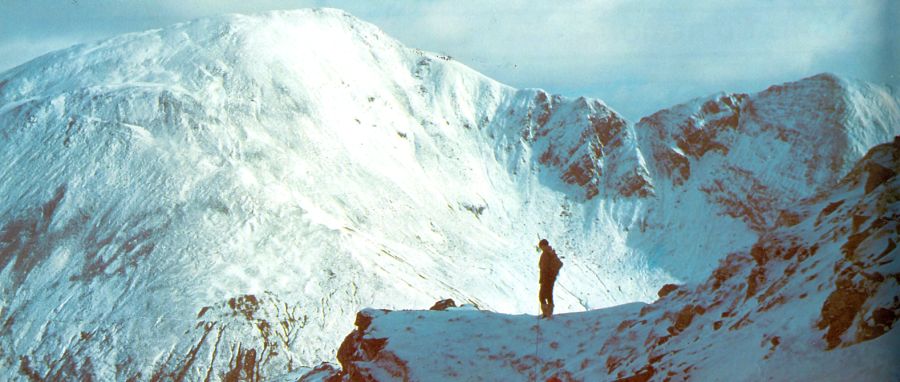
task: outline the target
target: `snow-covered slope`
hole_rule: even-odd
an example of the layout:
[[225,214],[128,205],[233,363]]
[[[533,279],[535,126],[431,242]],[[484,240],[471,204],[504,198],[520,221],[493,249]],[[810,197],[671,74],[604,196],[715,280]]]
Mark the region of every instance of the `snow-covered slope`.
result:
[[[657,258],[660,265],[679,278],[694,279],[706,277],[723,254],[742,247],[729,244],[728,236],[749,234],[738,240],[745,246],[752,244],[758,235],[799,219],[791,208],[800,200],[832,187],[874,145],[889,141],[900,132],[900,109],[896,98],[883,88],[826,74],[822,74],[799,81],[771,87],[757,94],[719,94],[699,99],[658,112],[641,120],[634,129],[641,134],[641,145],[657,189],[657,204],[650,208],[644,218],[649,229],[657,227],[662,236],[652,236],[645,252]],[[694,254],[694,266],[685,267],[680,252]],[[699,229],[678,229],[679,235],[672,235],[672,228],[695,224]],[[716,242],[704,237],[714,233],[724,241]],[[682,234],[702,235],[686,241]],[[742,222],[722,219],[722,214]]]
[[[880,88],[827,76],[814,77],[755,95],[725,95],[689,102],[631,125],[599,100],[565,98],[534,89],[516,90],[489,79],[446,57],[407,48],[371,26],[337,10],[305,10],[205,19],[74,47],[50,54],[0,74],[0,367],[3,378],[40,377],[70,379],[91,375],[98,379],[217,379],[254,370],[268,377],[333,358],[358,309],[368,306],[393,308],[421,307],[446,296],[503,313],[535,312],[537,237],[548,237],[567,263],[557,286],[557,311],[579,311],[652,298],[663,283],[701,281],[725,254],[746,250],[778,222],[771,218],[798,200],[833,185],[868,148],[898,134],[898,101]],[[734,201],[749,193],[753,208],[734,207]]]
[[[556,98],[538,90],[515,91],[445,58],[403,47],[373,27],[338,11],[322,10],[221,17],[120,37],[51,54],[2,75],[0,89],[3,159],[0,199],[2,211],[3,369],[14,374],[25,359],[42,375],[94,374],[103,379],[156,375],[200,377],[224,375],[251,350],[265,375],[331,359],[355,312],[365,306],[416,307],[441,297],[452,297],[502,311],[521,312],[531,309],[536,235],[561,238],[571,226],[588,239],[617,232],[595,208],[580,204],[596,190],[589,140],[597,129],[626,126],[618,115],[598,101]],[[647,298],[650,286],[667,278],[628,261],[602,270],[587,258],[568,264],[571,291],[560,297],[562,310],[583,310],[580,299],[600,275],[611,284],[614,272],[636,276],[613,293],[592,292],[592,305]],[[572,237],[571,248],[605,248],[610,242]]]
[[545,321],[530,315],[510,315],[472,310],[428,311],[397,311],[363,310],[356,320],[357,330],[347,337],[339,355],[344,370],[340,375],[327,368],[306,376],[307,380],[330,378],[335,379],[393,381],[465,380],[470,381],[559,380],[563,381],[732,380],[897,380],[900,376],[897,360],[900,347],[900,331],[893,329],[900,315],[900,267],[896,261],[900,211],[900,179],[895,171],[900,167],[900,136],[893,143],[876,146],[836,188],[801,201],[793,211],[800,217],[796,222],[766,233],[751,249],[727,256],[705,282],[695,285],[665,287],[659,291],[661,298],[652,304],[635,303],[586,312],[562,314]]

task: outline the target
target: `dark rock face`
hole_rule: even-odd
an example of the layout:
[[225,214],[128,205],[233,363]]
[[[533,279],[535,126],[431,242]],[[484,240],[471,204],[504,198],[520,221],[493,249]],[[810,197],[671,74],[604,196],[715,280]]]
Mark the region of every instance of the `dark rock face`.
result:
[[865,193],[868,194],[876,188],[890,179],[897,175],[895,171],[878,164],[873,163],[867,166],[868,175],[865,187]]
[[[830,223],[843,225],[847,236],[841,248],[842,257],[834,265],[836,276],[832,291],[823,304],[817,326],[824,334],[828,349],[849,346],[880,337],[893,328],[900,314],[900,299],[895,295],[900,277],[889,265],[894,261],[897,246],[893,238],[900,229],[896,212],[891,212],[891,204],[896,204],[897,186],[894,169],[900,167],[900,145],[896,138],[893,143],[880,145],[872,149],[842,183],[860,185],[866,179],[864,187],[867,203],[882,204],[889,207],[875,209],[876,214],[866,213],[860,215],[858,206],[847,206],[843,200],[828,205],[817,217],[816,224]],[[893,301],[888,301],[878,296],[891,295],[884,290],[893,290]]]
[[322,363],[309,372],[303,375],[297,382],[323,381],[336,382],[340,381],[339,373],[340,369],[329,363]]
[[[719,136],[726,131],[738,129],[742,106],[749,96],[745,94],[729,94],[710,99],[700,107],[678,121],[677,128],[670,131],[666,129],[673,121],[666,121],[673,117],[674,111],[670,110],[661,111],[643,119],[639,122],[642,130],[646,129],[662,141],[670,141],[686,156],[697,159],[711,152],[718,152],[724,155],[728,153],[729,149],[728,144]],[[684,165],[683,156],[672,149],[659,146],[655,149],[660,152],[654,156],[667,171],[667,175],[673,175],[673,169],[679,169],[683,178],[690,173],[682,169]]]
[[823,305],[821,314],[822,318],[818,325],[819,329],[828,329],[825,336],[829,349],[838,346],[841,342],[840,336],[850,328],[868,296],[864,291],[852,285],[847,285],[842,282],[842,286],[831,294],[829,296]]
[[239,349],[237,353],[233,358],[231,362],[232,368],[227,372],[225,374],[223,381],[228,382],[235,382],[242,381],[253,382],[260,381],[260,376],[259,365],[257,362],[257,355],[255,349]]
[[663,298],[670,294],[672,292],[678,289],[678,285],[672,284],[665,284],[658,292],[658,294],[659,298]]
[[649,175],[642,169],[635,169],[624,177],[618,188],[619,193],[623,196],[627,197],[636,196],[642,198],[648,197],[654,194],[653,187],[651,184]]
[[442,311],[447,309],[448,308],[453,307],[457,307],[457,306],[454,300],[450,299],[446,299],[438,301],[428,310],[433,310]]
[[656,371],[652,365],[648,365],[640,370],[635,374],[631,376],[615,380],[615,382],[647,382],[655,375]]
[[704,314],[705,310],[702,306],[696,305],[686,305],[675,315],[675,319],[672,326],[668,327],[668,332],[673,335],[676,335],[691,325],[695,316]]
[[560,180],[569,185],[576,186],[582,190],[584,199],[590,200],[606,190],[615,195],[643,198],[654,195],[649,173],[642,165],[633,147],[637,138],[625,119],[600,101],[581,98],[570,101],[558,96],[548,96],[544,91],[538,91],[537,95],[528,101],[527,113],[521,122],[526,128],[522,133],[523,140],[535,147],[535,156],[539,163],[560,172]]
[[337,357],[343,369],[328,380],[331,381],[375,381],[368,367],[371,364],[377,364],[378,369],[385,370],[399,380],[405,380],[408,373],[405,361],[401,360],[392,353],[384,350],[389,341],[385,338],[373,338],[367,337],[367,332],[374,318],[389,311],[387,310],[364,310],[357,313],[356,324],[357,328],[345,338],[338,351]]
[[[699,158],[711,151],[718,151],[724,155],[728,153],[729,148],[718,139],[718,135],[725,130],[737,128],[740,116],[740,105],[747,96],[743,94],[739,94],[708,101],[703,106],[696,118],[687,120],[681,127],[681,135],[676,138],[676,145],[685,153],[695,158]],[[697,125],[696,120],[709,120],[703,125]]]

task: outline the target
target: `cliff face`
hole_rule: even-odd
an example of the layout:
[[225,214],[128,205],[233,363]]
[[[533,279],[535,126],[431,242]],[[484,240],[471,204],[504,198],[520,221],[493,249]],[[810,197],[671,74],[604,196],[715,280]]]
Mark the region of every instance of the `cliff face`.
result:
[[900,167],[900,136],[892,143],[874,147],[835,188],[801,200],[794,209],[799,219],[766,233],[748,250],[727,255],[704,283],[664,287],[653,304],[637,303],[585,312],[563,314],[541,321],[532,316],[508,315],[473,310],[425,311],[396,311],[364,310],[357,315],[356,330],[345,339],[338,357],[344,369],[331,375],[331,380],[553,380],[572,381],[605,380],[639,381],[656,380],[758,380],[770,378],[790,380],[841,379],[891,380],[900,376],[895,360],[900,339],[895,328],[900,313],[900,269],[897,264],[897,238],[900,231],[900,179],[894,170]]

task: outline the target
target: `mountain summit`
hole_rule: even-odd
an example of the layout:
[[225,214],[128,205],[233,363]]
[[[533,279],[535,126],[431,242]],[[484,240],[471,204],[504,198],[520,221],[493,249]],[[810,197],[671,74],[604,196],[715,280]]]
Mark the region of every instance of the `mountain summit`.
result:
[[823,74],[754,94],[721,94],[676,106],[631,124],[600,100],[563,97],[535,89],[514,89],[489,79],[448,57],[404,47],[374,27],[338,10],[320,9],[216,17],[118,37],[54,52],[0,74],[0,315],[0,375],[8,379],[201,380],[275,376],[333,358],[357,311],[368,306],[391,308],[423,307],[446,297],[504,313],[536,313],[537,237],[547,237],[567,260],[557,290],[557,310],[572,312],[652,299],[664,282],[700,283],[727,254],[746,250],[770,231],[800,220],[794,203],[835,186],[870,148],[898,134],[898,101],[883,88]]

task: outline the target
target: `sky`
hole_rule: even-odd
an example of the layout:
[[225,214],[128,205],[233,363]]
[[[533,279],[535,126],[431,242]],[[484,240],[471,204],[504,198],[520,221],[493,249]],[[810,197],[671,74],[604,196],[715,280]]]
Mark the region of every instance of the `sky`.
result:
[[407,46],[446,54],[490,77],[517,88],[541,88],[571,97],[584,96],[599,98],[632,121],[663,108],[718,92],[756,92],[773,85],[825,72],[892,86],[900,92],[900,41],[896,20],[900,19],[900,0],[806,0],[802,1],[744,0],[569,0],[561,2],[512,0],[501,1],[479,0],[387,1],[359,0],[322,1],[311,0],[0,0],[0,72],[47,52],[124,33],[162,27],[177,22],[225,13],[250,13],[268,10],[316,7],[340,8],[377,26]]

